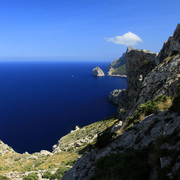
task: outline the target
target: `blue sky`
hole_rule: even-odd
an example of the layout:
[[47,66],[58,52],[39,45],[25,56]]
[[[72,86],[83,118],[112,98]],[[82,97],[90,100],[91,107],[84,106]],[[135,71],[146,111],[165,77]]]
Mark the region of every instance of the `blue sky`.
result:
[[138,36],[142,41],[133,46],[142,49],[147,49],[153,52],[158,52],[169,36],[173,34],[174,30],[180,19],[180,0],[153,0],[149,1],[141,0],[130,0],[126,1],[116,0],[0,0],[0,60],[51,60],[74,61],[111,61],[116,58],[120,57],[122,53],[126,50],[127,45],[114,43],[114,39],[108,40],[117,36],[122,36],[127,33],[130,32]]

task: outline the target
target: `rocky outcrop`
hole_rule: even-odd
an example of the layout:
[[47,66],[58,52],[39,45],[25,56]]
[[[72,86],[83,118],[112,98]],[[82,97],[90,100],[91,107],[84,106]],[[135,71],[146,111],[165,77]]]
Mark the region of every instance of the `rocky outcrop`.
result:
[[92,73],[94,77],[95,76],[105,76],[105,75],[102,69],[98,67],[97,67],[95,68],[94,68]]
[[7,153],[15,153],[15,152],[11,147],[6,144],[4,144],[0,139],[0,155],[3,155]]
[[[155,61],[157,56],[157,54],[151,52],[146,50],[140,50],[130,47],[128,47],[126,53],[126,62],[127,82],[127,87],[126,91],[123,91],[123,93],[118,93],[116,96],[116,102],[118,101],[119,108],[119,112],[121,112],[122,109],[127,109],[126,114],[127,116],[131,108],[132,110],[134,106],[141,90],[144,79],[148,74],[150,72],[154,69],[156,65]],[[111,95],[110,94],[111,99],[113,99]]]
[[116,89],[111,92],[110,93],[108,97],[109,101],[116,105],[117,105],[121,102],[120,101],[122,98],[125,92],[125,90],[120,89]]
[[[142,123],[138,124],[128,131],[124,133],[120,136],[113,142],[105,148],[101,149],[97,149],[88,153],[76,162],[72,169],[65,174],[62,180],[70,180],[68,179],[74,180],[78,179],[79,180],[89,180],[91,176],[95,173],[96,169],[94,165],[99,158],[107,156],[114,153],[123,152],[131,148],[140,149],[144,147],[149,147],[151,144],[151,148],[158,148],[163,150],[167,152],[167,154],[163,154],[154,155],[158,157],[153,157],[153,155],[149,154],[150,157],[149,160],[150,161],[155,158],[160,159],[160,163],[158,168],[162,168],[167,165],[171,163],[171,169],[165,174],[173,179],[174,173],[175,175],[180,167],[179,158],[180,158],[180,154],[176,160],[172,162],[173,157],[171,155],[171,150],[175,150],[180,153],[180,134],[177,132],[180,128],[179,121],[180,121],[180,117],[175,114],[172,114],[167,111],[164,112],[160,112],[156,115],[152,115],[146,118]],[[177,140],[175,143],[170,140],[173,139],[176,138]],[[157,175],[154,180],[158,179]],[[156,141],[158,144],[157,146]],[[152,174],[149,175],[152,176]]]
[[134,108],[135,109],[145,102],[155,98],[156,97],[161,94],[174,97],[175,96],[177,95],[177,89],[176,87],[179,82],[180,84],[180,55],[176,55],[176,56],[170,58],[166,61],[165,62],[160,64],[153,69],[144,80],[142,83],[141,88],[141,90],[138,97],[136,101],[136,104]]
[[147,75],[155,66],[155,62],[156,54],[146,50],[131,49],[133,50],[127,50],[126,55],[126,68],[127,74],[128,96],[132,97],[136,97],[139,92],[141,85],[144,79]]
[[160,52],[157,58],[156,63],[158,64],[162,62],[165,58],[175,55],[178,53],[180,53],[180,24],[178,24],[175,31],[174,32],[173,36],[170,36],[167,42],[164,43],[163,47]]

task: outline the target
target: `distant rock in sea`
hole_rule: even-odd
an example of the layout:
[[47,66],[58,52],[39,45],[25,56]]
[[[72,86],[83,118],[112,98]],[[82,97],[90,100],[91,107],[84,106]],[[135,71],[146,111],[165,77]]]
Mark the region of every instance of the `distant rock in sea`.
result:
[[98,67],[97,67],[93,69],[93,74],[92,72],[93,76],[105,76],[105,75],[102,69]]

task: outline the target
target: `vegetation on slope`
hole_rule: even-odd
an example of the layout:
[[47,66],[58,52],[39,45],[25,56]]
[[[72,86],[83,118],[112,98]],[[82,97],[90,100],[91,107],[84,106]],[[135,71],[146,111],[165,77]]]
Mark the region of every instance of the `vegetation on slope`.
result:
[[[106,180],[110,179],[119,180],[132,180],[137,179],[144,180],[149,178],[150,172],[155,166],[157,173],[157,178],[161,180],[165,179],[169,179],[168,175],[172,168],[177,163],[180,152],[179,149],[173,148],[176,147],[180,137],[179,136],[180,128],[176,128],[172,134],[168,135],[162,135],[153,142],[149,144],[149,146],[137,150],[131,149],[121,152],[114,154],[115,153],[103,157],[98,160],[95,165],[96,169],[95,175],[90,180]],[[174,98],[163,95],[159,96],[153,100],[141,105],[137,111],[135,111],[132,117],[127,118],[126,125],[126,130],[130,130],[131,127],[140,122],[147,116],[151,114],[155,114],[159,111],[169,110],[170,112],[180,113],[180,98],[179,94]],[[162,166],[161,161],[162,158],[166,158],[169,157],[169,163],[164,167]],[[179,169],[177,169],[173,175],[178,180],[180,177]],[[172,119],[168,119],[168,118],[164,120],[169,124]],[[145,135],[149,135],[149,128],[145,133]],[[103,136],[108,137],[107,140],[109,140],[109,136]],[[148,127],[152,128],[152,126]]]
[[174,98],[173,103],[170,109],[171,112],[178,112],[176,113],[180,114],[180,84],[177,84],[177,91],[178,93],[176,97]]
[[126,69],[126,65],[125,64],[113,70],[112,75],[126,75],[127,74]]
[[[31,171],[36,172],[41,171],[44,176],[48,176],[47,175],[51,176],[51,179],[60,179],[65,172],[70,168],[71,168],[78,158],[80,158],[83,154],[92,149],[93,146],[96,142],[96,137],[92,142],[88,141],[88,140],[92,138],[96,135],[100,133],[113,125],[117,120],[116,116],[112,116],[102,121],[99,121],[79,129],[68,134],[62,138],[62,142],[63,146],[68,148],[65,148],[60,151],[62,152],[55,153],[51,155],[44,155],[39,153],[29,154],[27,153],[21,154],[14,152],[9,152],[5,154],[0,156],[0,175],[2,175],[6,176],[8,172],[14,172],[20,175],[20,177],[23,177],[25,172],[29,172]],[[82,141],[80,140],[84,139],[84,143],[80,144],[82,145],[75,148],[70,146],[69,145],[75,142]],[[23,178],[32,178],[27,176]],[[47,170],[48,174],[44,174]]]
[[158,112],[156,111],[163,111],[169,109],[172,105],[172,97],[169,97],[165,95],[159,95],[159,96],[151,101],[148,101],[144,104],[140,105],[140,107],[134,112],[133,116],[127,118],[124,124],[119,133],[121,133],[125,130],[129,129],[130,128],[136,124],[142,121],[147,116],[151,114],[154,114]]
[[95,176],[92,177],[91,180],[108,180],[112,179],[117,180],[135,180],[133,179],[145,180],[148,178],[150,171],[150,167],[148,163],[147,154],[147,149],[135,150],[132,149],[123,153],[111,154],[111,155],[100,158],[96,163],[96,168],[97,168]]

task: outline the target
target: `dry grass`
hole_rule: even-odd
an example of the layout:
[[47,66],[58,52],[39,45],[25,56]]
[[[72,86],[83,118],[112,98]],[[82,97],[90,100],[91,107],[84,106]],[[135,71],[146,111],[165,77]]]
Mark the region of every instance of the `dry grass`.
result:
[[158,110],[163,111],[164,111],[168,109],[172,106],[172,99],[169,98],[169,100],[168,98],[166,102],[162,102],[158,103],[157,108],[158,106]]
[[168,61],[172,59],[172,57],[167,57],[162,61],[164,62]]
[[140,115],[139,120],[142,121],[145,119],[145,113],[141,114]]
[[[29,172],[27,171],[48,170],[53,170],[63,166],[67,166],[82,156],[78,152],[78,151],[74,149],[75,150],[69,151],[63,151],[59,153],[55,154],[51,156],[46,156],[35,153],[33,154],[22,154],[11,152],[7,153],[3,155],[0,155],[0,175],[2,175],[9,172],[16,171],[20,173]],[[66,145],[76,141],[81,138],[91,137],[92,136],[103,131],[109,127],[110,127],[118,120],[115,118],[109,118],[109,119],[102,121],[96,122],[87,126],[84,127],[79,130],[72,133],[67,134],[63,139],[63,143]],[[87,143],[78,148],[81,149],[88,144]],[[37,158],[33,158],[33,156],[37,156]]]

